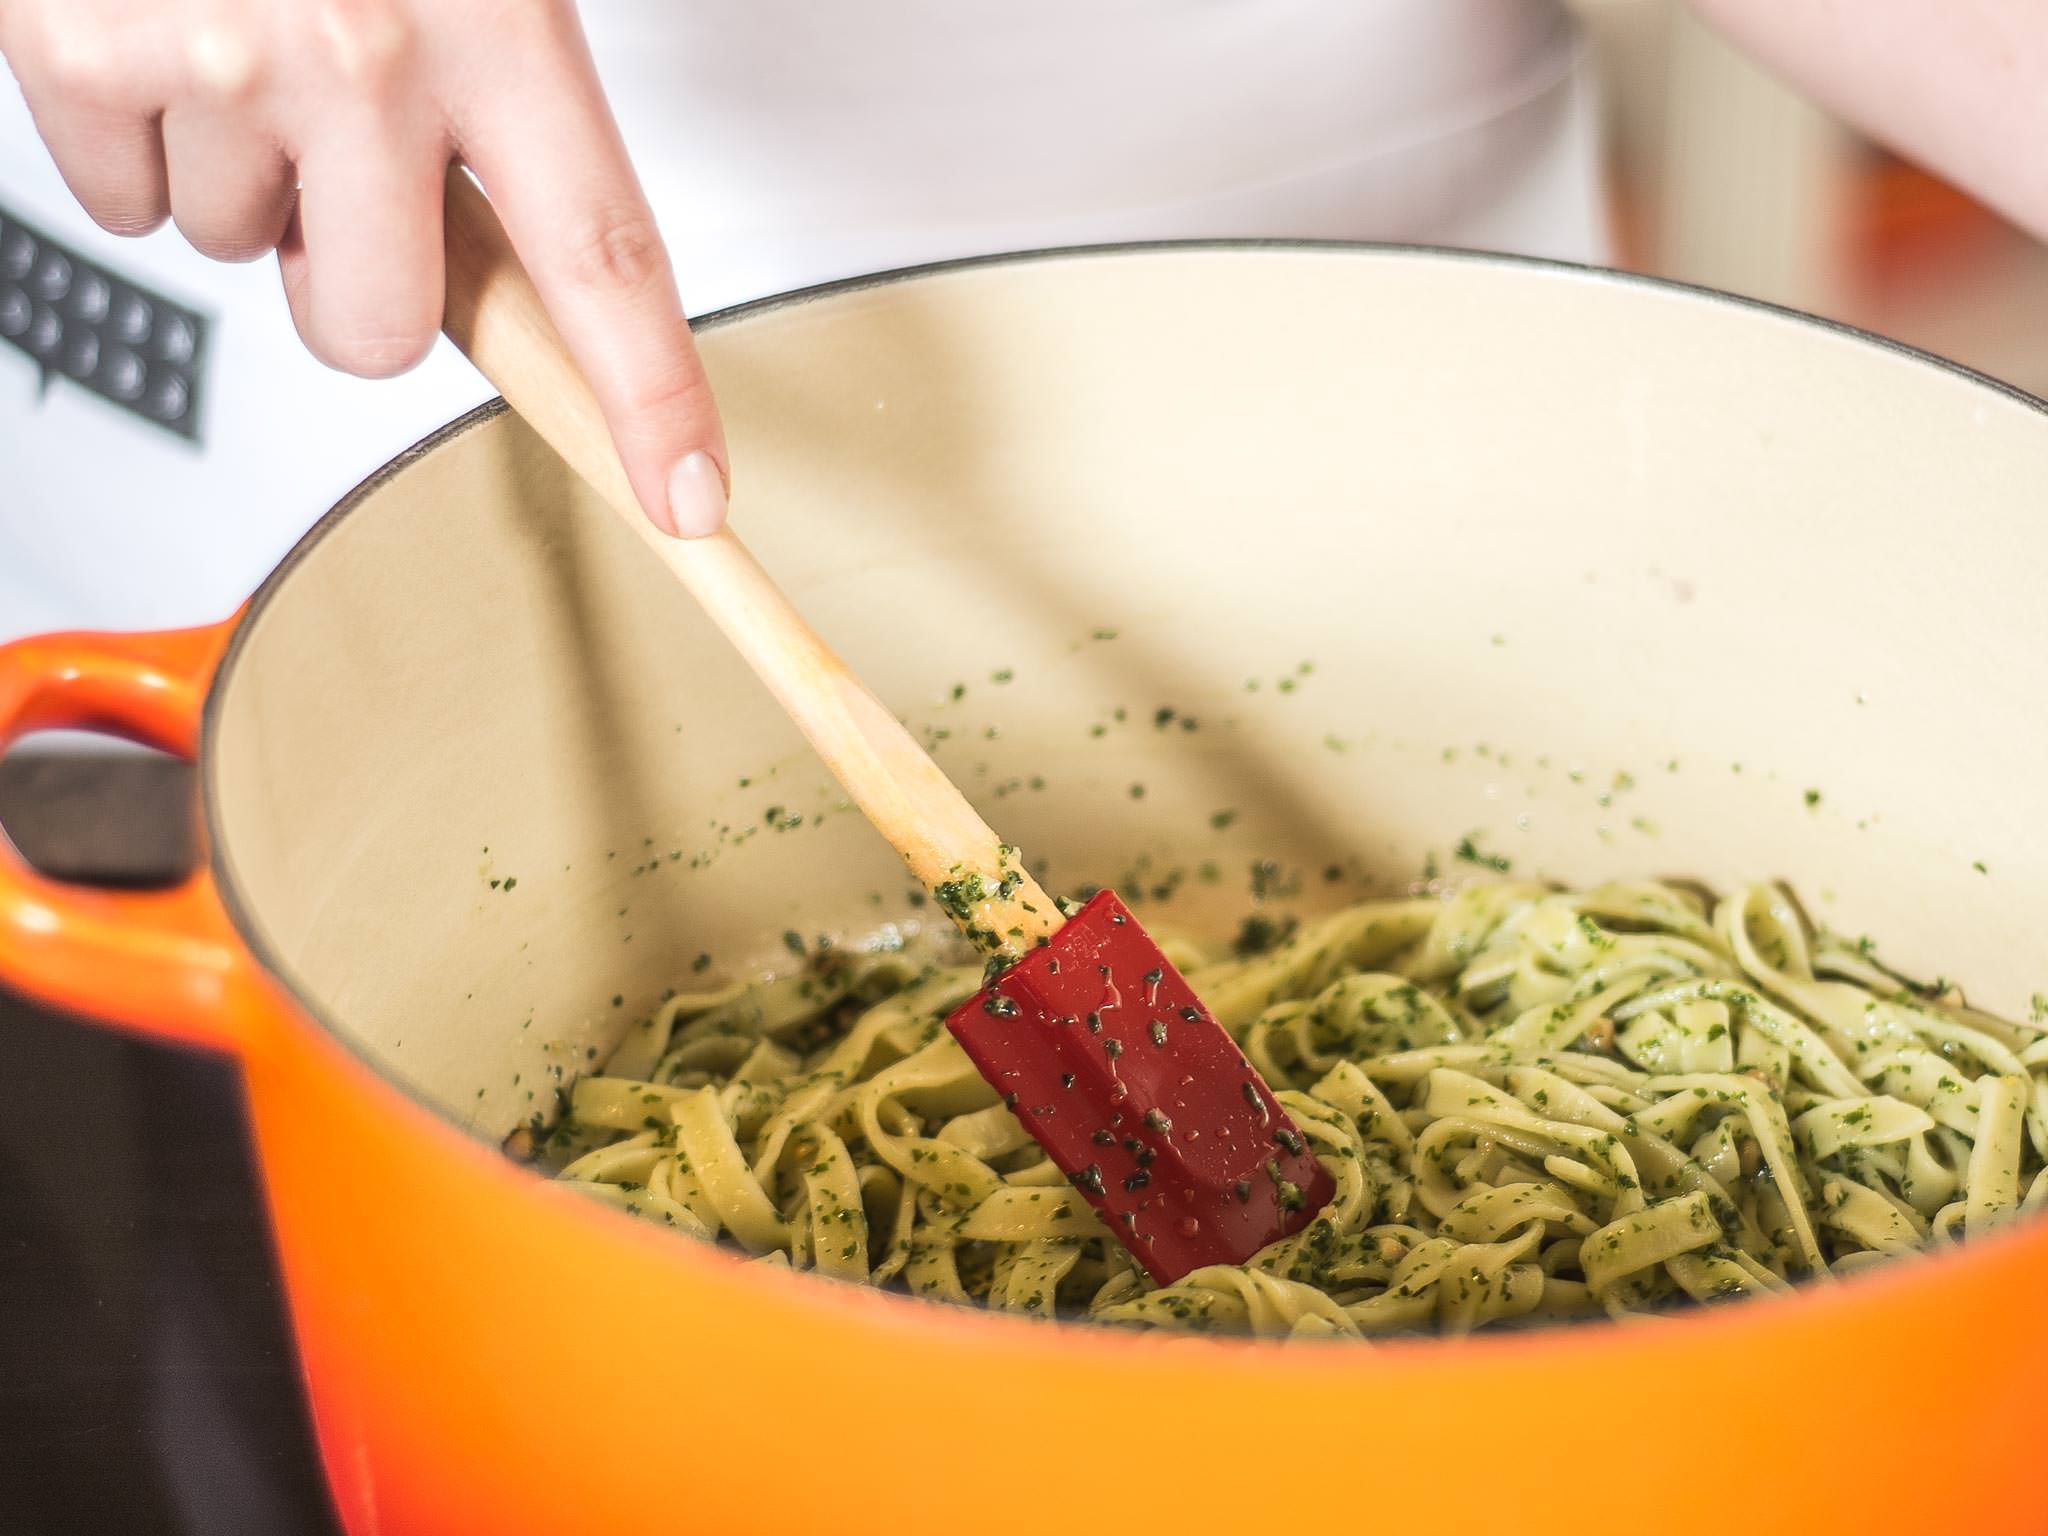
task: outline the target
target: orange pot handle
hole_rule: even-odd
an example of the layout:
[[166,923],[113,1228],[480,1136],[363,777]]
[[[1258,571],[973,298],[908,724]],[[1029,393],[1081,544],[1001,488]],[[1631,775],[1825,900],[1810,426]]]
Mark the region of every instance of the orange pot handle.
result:
[[[166,1039],[240,1052],[252,1013],[236,997],[255,971],[203,865],[174,888],[136,892],[79,887],[46,878],[31,870],[4,836],[0,834],[0,980],[43,1001]],[[201,628],[138,634],[61,633],[0,645],[0,752],[29,732],[68,727],[119,736],[195,761],[204,698],[235,621]]]

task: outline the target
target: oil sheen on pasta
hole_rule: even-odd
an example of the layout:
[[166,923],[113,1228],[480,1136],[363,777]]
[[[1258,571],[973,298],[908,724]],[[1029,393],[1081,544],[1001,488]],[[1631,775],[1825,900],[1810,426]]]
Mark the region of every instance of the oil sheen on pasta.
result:
[[1619,1314],[1770,1292],[1983,1233],[2048,1199],[2048,1029],[2002,1022],[1881,970],[1862,946],[1808,933],[1781,891],[1753,885],[1713,904],[1672,885],[1620,882],[1573,894],[1507,883],[1347,908],[1250,957],[1171,940],[1167,950],[1284,1101],[1337,1179],[1338,1194],[1316,1222],[1241,1267],[1203,1269],[1166,1288],[1151,1286],[975,1072],[941,1021],[982,984],[979,967],[921,966],[903,955],[843,954],[797,978],[672,998],[572,1095],[547,1150],[560,1175],[599,1199],[777,1263],[972,1306],[1121,1325],[1294,1337],[1355,1337]]

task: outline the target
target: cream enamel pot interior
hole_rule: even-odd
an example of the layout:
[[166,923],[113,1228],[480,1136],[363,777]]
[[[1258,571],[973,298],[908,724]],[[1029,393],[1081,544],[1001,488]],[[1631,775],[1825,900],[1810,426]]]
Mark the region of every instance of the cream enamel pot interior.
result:
[[[2037,1386],[2048,1357],[2048,1230],[2036,1226],[1810,1294],[1639,1325],[1361,1348],[1166,1341],[989,1318],[770,1271],[593,1207],[501,1159],[495,1146],[673,985],[785,963],[784,930],[852,939],[916,914],[893,856],[839,800],[773,705],[640,546],[510,415],[484,408],[391,465],[324,520],[227,634],[175,638],[105,671],[113,701],[28,712],[108,723],[200,755],[213,869],[158,907],[104,906],[38,887],[47,938],[31,941],[17,899],[0,969],[22,986],[241,1054],[324,1459],[352,1531],[1027,1531],[1062,1518],[1172,1532],[1292,1529],[1305,1519],[1427,1530],[2004,1529],[2038,1526]],[[1467,835],[1526,874],[1786,877],[1830,927],[1880,935],[1899,966],[1964,977],[1979,1005],[2019,1014],[2047,980],[2048,824],[2037,813],[2048,756],[2047,418],[2038,404],[1923,357],[1765,308],[1637,280],[1513,260],[1358,248],[1231,246],[1118,249],[956,265],[754,305],[702,328],[731,433],[740,526],[817,626],[915,726],[990,817],[1063,885],[1155,886],[1193,869],[1148,924],[1234,925],[1257,860],[1302,877],[1291,911],[1403,886]],[[98,656],[118,643],[74,638],[11,657]],[[196,739],[184,717],[225,647]]]

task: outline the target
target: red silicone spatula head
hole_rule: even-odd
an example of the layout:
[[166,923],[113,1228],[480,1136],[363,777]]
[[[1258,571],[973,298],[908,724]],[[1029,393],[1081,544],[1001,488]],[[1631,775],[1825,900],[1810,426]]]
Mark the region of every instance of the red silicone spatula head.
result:
[[950,1016],[948,1027],[981,1073],[1149,1274],[1167,1284],[1204,1265],[1242,1263],[1263,1247],[1302,1228],[1332,1196],[1335,1184],[1259,1075],[1122,903],[1102,891],[1050,939]]

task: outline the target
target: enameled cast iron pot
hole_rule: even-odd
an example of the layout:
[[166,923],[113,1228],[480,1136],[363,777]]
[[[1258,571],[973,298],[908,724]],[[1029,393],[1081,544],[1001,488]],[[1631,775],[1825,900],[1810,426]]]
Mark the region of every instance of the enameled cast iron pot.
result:
[[[234,622],[200,632],[35,639],[0,650],[3,733],[82,724],[199,758],[211,862],[169,894],[61,889],[0,862],[0,977],[51,1002],[241,1060],[324,1461],[352,1532],[792,1531],[1287,1530],[1304,1517],[1403,1531],[2038,1529],[2048,1225],[1797,1296],[1645,1323],[1372,1348],[1172,1341],[984,1317],[771,1270],[607,1212],[505,1160],[497,1143],[673,985],[775,964],[785,929],[857,936],[912,912],[894,857],[838,801],[784,720],[639,544],[508,415],[485,407],[391,464],[324,520]],[[704,349],[729,418],[744,531],[823,631],[910,720],[947,732],[939,757],[1057,883],[1181,884],[1147,921],[1219,927],[1242,914],[1252,862],[1304,909],[1399,886],[1466,835],[1525,874],[1790,877],[1820,918],[2010,1014],[2046,983],[2048,691],[2048,419],[2038,404],[1928,359],[1772,310],[1640,281],[1517,261],[1374,249],[1235,246],[1085,252],[952,266],[755,305],[705,326]]]

